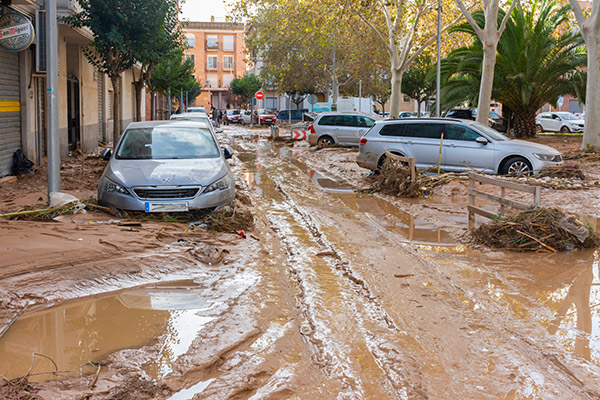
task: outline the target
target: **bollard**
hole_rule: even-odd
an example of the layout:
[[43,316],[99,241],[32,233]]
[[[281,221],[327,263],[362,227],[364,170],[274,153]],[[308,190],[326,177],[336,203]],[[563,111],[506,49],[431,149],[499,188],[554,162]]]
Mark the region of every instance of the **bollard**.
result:
[[274,140],[278,138],[279,136],[279,127],[275,125],[271,125],[271,138]]

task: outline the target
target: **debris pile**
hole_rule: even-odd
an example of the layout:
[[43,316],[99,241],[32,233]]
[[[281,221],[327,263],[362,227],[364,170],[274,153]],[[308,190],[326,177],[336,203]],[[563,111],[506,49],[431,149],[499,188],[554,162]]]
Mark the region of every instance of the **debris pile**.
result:
[[563,154],[563,160],[575,160],[596,161],[600,161],[600,150],[593,148],[589,148],[584,150],[579,150]]
[[541,178],[548,177],[552,178],[569,179],[585,180],[586,178],[581,168],[577,165],[572,164],[568,165],[555,166],[547,167],[539,171],[536,177]]
[[408,198],[425,197],[431,195],[434,188],[458,179],[466,179],[466,174],[450,173],[436,174],[425,171],[416,171],[415,181],[411,181],[411,174],[410,167],[405,163],[390,159],[386,161],[380,169],[378,173],[371,175],[368,179],[370,180],[371,186],[368,192],[377,192],[389,195]]
[[554,208],[536,208],[505,216],[500,217],[478,227],[470,233],[470,240],[471,244],[487,246],[493,248],[521,251],[555,252],[594,247],[598,244],[598,236],[587,227],[583,225],[574,217],[565,215],[561,210]]

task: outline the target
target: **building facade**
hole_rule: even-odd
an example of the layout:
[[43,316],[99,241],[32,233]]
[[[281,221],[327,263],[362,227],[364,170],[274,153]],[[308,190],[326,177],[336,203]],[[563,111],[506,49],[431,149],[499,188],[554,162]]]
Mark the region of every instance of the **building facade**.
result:
[[230,82],[236,77],[242,77],[246,71],[244,39],[244,23],[216,22],[212,17],[210,22],[189,22],[183,30],[188,48],[185,52],[187,58],[193,58],[195,67],[195,76],[202,86],[202,92],[194,101],[190,100],[189,105],[204,106],[208,111],[212,107],[223,109],[228,107],[233,108],[236,104],[230,104],[231,100],[228,95]]
[[[35,36],[33,44],[27,49],[17,52],[0,47],[0,177],[11,174],[13,153],[20,148],[30,160],[40,165],[47,152],[46,112],[47,108],[46,81],[46,61],[45,12],[36,0],[11,0],[6,8],[0,8],[0,14],[17,13],[29,19],[34,26]],[[74,150],[92,151],[101,143],[112,139],[112,129],[115,119],[112,109],[112,89],[110,80],[89,64],[80,47],[92,41],[92,33],[85,29],[75,29],[59,21],[58,55],[59,59],[58,94],[60,155],[64,157]],[[121,78],[122,93],[120,118],[124,127],[135,118],[135,103],[131,71],[126,71]],[[71,0],[57,0],[57,11],[59,18],[70,15],[78,10],[76,1]]]

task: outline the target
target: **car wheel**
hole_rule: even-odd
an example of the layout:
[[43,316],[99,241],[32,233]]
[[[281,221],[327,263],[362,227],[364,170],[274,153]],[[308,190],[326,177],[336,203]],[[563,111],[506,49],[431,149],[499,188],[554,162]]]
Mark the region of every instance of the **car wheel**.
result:
[[543,132],[543,129],[541,125],[537,124],[536,127],[536,133],[538,133],[538,134]]
[[560,132],[563,133],[570,133],[570,129],[566,126],[562,126],[564,127],[561,127]]
[[333,146],[335,143],[333,139],[331,137],[327,136],[323,136],[319,138],[317,144],[324,147]]
[[501,175],[512,175],[516,176],[523,175],[528,175],[532,171],[532,167],[528,160],[522,157],[511,157],[505,162],[501,171]]

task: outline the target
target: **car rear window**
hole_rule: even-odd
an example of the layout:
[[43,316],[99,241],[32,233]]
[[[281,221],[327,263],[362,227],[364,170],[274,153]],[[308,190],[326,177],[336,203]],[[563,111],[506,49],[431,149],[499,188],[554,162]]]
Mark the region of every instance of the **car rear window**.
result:
[[379,134],[383,136],[403,136],[403,134],[404,128],[406,124],[386,124],[380,129]]
[[402,136],[423,138],[437,139],[441,139],[441,132],[442,124],[420,123],[413,123],[409,124],[406,124],[406,127]]
[[116,159],[183,159],[214,158],[220,155],[219,150],[212,135],[208,129],[167,125],[150,128],[140,128],[127,130],[116,152]]
[[335,125],[335,116],[330,115],[328,116],[324,116],[319,120],[318,125],[329,126],[331,126]]

